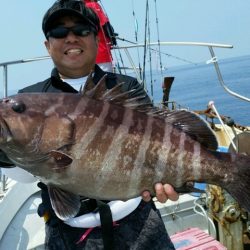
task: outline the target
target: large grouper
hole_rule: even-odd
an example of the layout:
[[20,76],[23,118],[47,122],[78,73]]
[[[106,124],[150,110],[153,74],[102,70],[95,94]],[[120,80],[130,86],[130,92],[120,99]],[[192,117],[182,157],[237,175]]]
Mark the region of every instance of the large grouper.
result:
[[80,196],[104,200],[126,200],[140,195],[144,190],[148,190],[154,195],[154,184],[158,182],[169,183],[177,189],[182,187],[191,182],[204,182],[220,186],[229,192],[243,208],[250,211],[250,157],[243,154],[217,152],[217,142],[214,134],[207,123],[195,113],[184,110],[170,111],[152,107],[151,103],[140,103],[140,97],[133,98],[129,97],[134,90],[122,93],[123,83],[118,84],[112,90],[107,90],[104,77],[95,87],[90,76],[84,88],[79,94],[71,93],[24,93],[2,99],[0,103],[0,148],[14,164],[31,173],[48,186],[51,203],[58,217],[62,219],[67,219],[77,215],[80,205]]

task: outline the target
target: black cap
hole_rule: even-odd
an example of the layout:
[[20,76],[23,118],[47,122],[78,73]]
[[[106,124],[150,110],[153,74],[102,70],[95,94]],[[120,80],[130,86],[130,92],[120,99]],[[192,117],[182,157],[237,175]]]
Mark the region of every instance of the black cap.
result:
[[52,26],[56,20],[57,19],[64,16],[74,16],[80,18],[84,23],[88,23],[91,27],[92,28],[94,33],[97,34],[100,28],[100,22],[98,17],[92,9],[86,7],[83,2],[82,0],[57,0],[48,10],[44,16],[42,24],[42,28],[45,35],[45,36],[52,27]]

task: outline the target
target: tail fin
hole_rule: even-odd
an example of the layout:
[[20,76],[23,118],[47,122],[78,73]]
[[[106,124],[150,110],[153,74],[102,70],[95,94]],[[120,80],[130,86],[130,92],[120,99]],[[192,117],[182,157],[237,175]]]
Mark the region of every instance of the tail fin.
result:
[[224,189],[226,189],[239,204],[240,206],[244,208],[249,212],[250,212],[250,156],[248,156],[241,154],[235,154],[234,164],[233,169],[233,176],[232,180],[228,183],[222,185]]

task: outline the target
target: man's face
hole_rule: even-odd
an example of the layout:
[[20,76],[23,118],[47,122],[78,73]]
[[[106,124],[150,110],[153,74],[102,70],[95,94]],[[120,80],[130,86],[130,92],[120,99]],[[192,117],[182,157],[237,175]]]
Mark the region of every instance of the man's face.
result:
[[[77,78],[88,75],[94,67],[97,53],[98,43],[97,39],[93,32],[90,33],[85,36],[79,36],[70,31],[65,38],[58,38],[50,37],[45,41],[45,45],[54,63],[62,77],[67,78]],[[73,17],[65,16],[56,21],[56,26],[57,26],[70,28],[80,24],[79,20]]]

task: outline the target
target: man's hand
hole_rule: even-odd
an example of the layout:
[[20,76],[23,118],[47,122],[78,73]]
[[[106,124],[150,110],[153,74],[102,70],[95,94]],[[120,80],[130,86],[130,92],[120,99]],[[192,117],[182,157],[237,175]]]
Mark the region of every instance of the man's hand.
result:
[[[158,183],[155,186],[155,191],[157,200],[162,203],[164,203],[169,199],[173,201],[177,201],[179,197],[178,193],[176,192],[172,186],[168,184],[164,184]],[[142,197],[144,201],[148,202],[151,200],[151,196],[149,192],[148,191],[144,191],[142,194]]]

